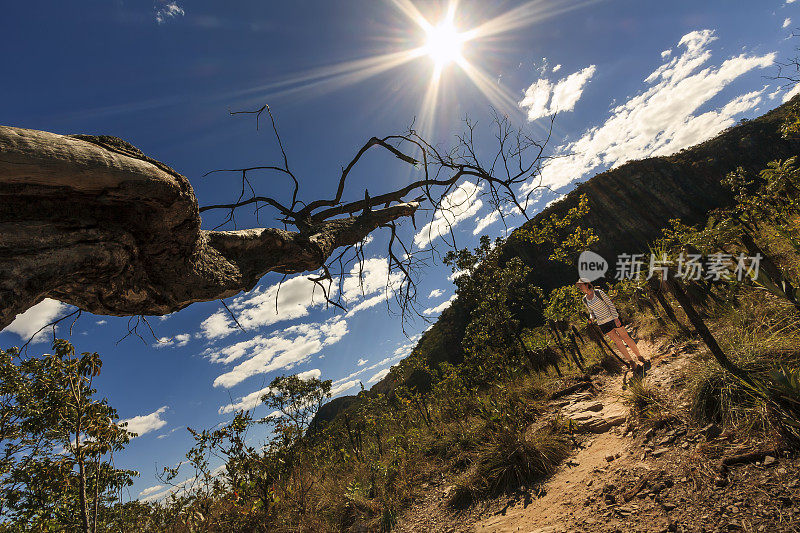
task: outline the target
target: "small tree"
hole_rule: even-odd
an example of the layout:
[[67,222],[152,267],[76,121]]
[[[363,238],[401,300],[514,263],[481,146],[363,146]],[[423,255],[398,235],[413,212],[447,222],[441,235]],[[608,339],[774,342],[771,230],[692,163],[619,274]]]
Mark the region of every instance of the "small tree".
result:
[[88,533],[97,531],[99,515],[111,503],[117,501],[117,493],[122,487],[131,485],[136,472],[117,469],[112,464],[113,454],[123,449],[134,434],[127,431],[106,399],[96,400],[92,381],[100,372],[102,364],[98,353],[84,353],[77,357],[73,346],[65,340],[55,340],[52,352],[39,358],[22,359],[17,348],[0,352],[0,442],[4,446],[0,468],[0,502],[3,516],[16,523],[29,525],[38,530],[63,529],[79,530]]
[[572,265],[577,257],[577,254],[595,244],[599,239],[592,228],[587,228],[580,225],[581,220],[589,213],[589,203],[587,194],[582,194],[577,205],[569,209],[563,217],[553,213],[548,217],[515,231],[515,237],[525,240],[537,246],[547,246],[551,247],[550,260]]
[[[265,517],[272,514],[276,505],[297,501],[301,509],[297,516],[301,516],[310,485],[303,473],[303,458],[308,457],[309,439],[307,435],[311,422],[321,406],[330,396],[331,380],[306,379],[294,375],[276,377],[271,383],[267,393],[261,397],[269,412],[268,416],[256,421],[250,411],[238,411],[229,423],[212,430],[196,431],[188,428],[196,443],[186,454],[186,461],[174,467],[164,468],[159,477],[164,482],[176,487],[173,504],[191,517],[199,527],[211,526],[213,519],[231,530],[248,530]],[[247,443],[248,432],[255,422],[272,426],[272,437],[263,447],[257,447]],[[195,472],[184,485],[174,483],[185,463]],[[247,502],[256,502],[245,508],[238,505]],[[223,466],[214,468],[213,461],[220,461]],[[214,519],[215,513],[222,516]]]
[[301,379],[297,375],[276,377],[271,383],[269,391],[261,398],[268,410],[274,410],[278,416],[270,416],[269,421],[274,427],[277,435],[282,437],[287,445],[292,444],[303,439],[314,417],[324,402],[330,398],[331,380],[321,381],[317,378]]
[[448,253],[443,260],[455,270],[466,272],[455,280],[459,300],[471,311],[462,342],[466,357],[467,379],[473,384],[493,382],[498,376],[515,372],[532,357],[522,338],[522,319],[531,320],[531,316],[541,312],[542,298],[541,290],[528,282],[532,270],[518,258],[513,258],[502,265],[499,245],[503,242],[498,238],[493,244],[487,236],[482,236],[478,247],[472,251],[465,249]]

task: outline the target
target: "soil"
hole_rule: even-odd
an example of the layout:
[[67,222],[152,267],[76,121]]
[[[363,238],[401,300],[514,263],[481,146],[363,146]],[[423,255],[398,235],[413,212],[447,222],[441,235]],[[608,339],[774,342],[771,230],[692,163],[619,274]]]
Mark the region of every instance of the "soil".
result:
[[[683,383],[684,369],[693,356],[696,346],[691,343],[680,347],[639,342],[640,351],[653,362],[645,378],[655,384],[668,397],[670,415],[654,427],[639,427],[624,401],[624,390],[631,375],[593,375],[594,390],[579,392],[554,401],[551,408],[576,421],[581,433],[574,455],[562,463],[554,476],[530,487],[521,487],[516,493],[477,503],[465,510],[455,510],[447,505],[454,475],[427,483],[422,496],[400,519],[395,530],[401,532],[507,533],[628,532],[676,531],[681,532],[739,531],[768,532],[800,531],[800,459],[771,442],[749,440],[721,432],[717,426],[696,427],[690,421]],[[720,467],[723,458],[759,451],[765,452],[724,469]]]

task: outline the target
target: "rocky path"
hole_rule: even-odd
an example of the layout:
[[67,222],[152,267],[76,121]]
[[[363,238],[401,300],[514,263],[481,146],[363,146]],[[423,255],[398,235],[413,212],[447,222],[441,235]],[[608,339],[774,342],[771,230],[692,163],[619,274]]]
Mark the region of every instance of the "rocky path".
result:
[[[574,394],[556,401],[563,415],[576,423],[576,432],[589,435],[576,455],[564,462],[556,473],[540,487],[539,498],[512,506],[475,524],[475,533],[503,533],[520,531],[542,533],[603,530],[604,517],[600,516],[585,502],[598,498],[594,494],[603,490],[605,480],[612,472],[623,469],[650,469],[641,459],[641,452],[627,432],[628,407],[623,403],[624,387],[631,374],[627,373],[623,376],[607,378],[606,382],[594,382],[600,393],[596,395],[589,391]],[[660,354],[653,345],[639,342],[643,354],[652,358],[653,366],[646,377],[664,387],[672,382],[674,374],[683,366],[685,359],[670,357],[670,351]]]
[[[551,531],[570,530],[561,526],[578,520],[592,519],[576,511],[576,503],[582,502],[581,497],[588,487],[597,486],[610,467],[609,458],[619,464],[631,446],[632,439],[623,435],[629,411],[622,401],[624,384],[631,377],[630,373],[614,376],[594,376],[591,389],[578,392],[551,402],[551,415],[559,412],[574,422],[576,433],[581,435],[582,447],[574,456],[566,461],[554,475],[536,489],[538,497],[527,497],[500,505],[498,501],[480,503],[468,510],[453,514],[446,505],[448,488],[452,486],[451,480],[442,479],[429,485],[424,496],[403,516],[396,530],[400,532],[479,532],[530,531],[545,527],[556,527]],[[639,345],[645,355],[651,357],[654,365],[646,377],[660,383],[671,380],[669,373],[684,363],[672,358],[665,358],[670,352],[640,341]]]
[[626,376],[595,375],[591,389],[554,400],[550,414],[559,412],[574,422],[578,446],[573,456],[564,461],[553,476],[519,494],[481,502],[463,511],[454,511],[447,506],[448,489],[453,481],[444,477],[428,485],[424,496],[400,520],[396,532],[498,533],[514,532],[531,533],[726,532],[800,532],[800,459],[782,451],[735,467],[721,480],[718,468],[721,458],[774,445],[764,442],[740,441],[713,425],[705,428],[694,427],[684,418],[688,405],[685,399],[684,368],[692,359],[695,346],[688,344],[679,349],[639,342],[642,351],[654,361],[645,379],[669,398],[673,416],[660,429],[637,428],[624,401]]

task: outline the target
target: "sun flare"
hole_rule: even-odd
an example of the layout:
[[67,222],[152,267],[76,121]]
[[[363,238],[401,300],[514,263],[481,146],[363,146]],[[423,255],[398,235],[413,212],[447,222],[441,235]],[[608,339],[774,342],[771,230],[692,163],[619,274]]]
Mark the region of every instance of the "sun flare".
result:
[[461,58],[462,46],[465,40],[463,35],[458,32],[453,24],[449,21],[445,21],[436,26],[431,26],[427,31],[427,37],[424,49],[426,54],[435,62],[438,67],[443,67],[453,62],[458,62]]
[[[239,96],[268,93],[283,96],[306,90],[327,91],[349,86],[419,60],[426,60],[433,67],[418,69],[418,79],[423,83],[424,76],[430,74],[426,84],[418,87],[422,96],[421,107],[415,121],[415,129],[422,132],[432,132],[437,110],[444,98],[453,98],[463,86],[454,84],[467,81],[485,97],[494,109],[505,115],[512,116],[521,112],[518,103],[519,97],[499,82],[498,69],[484,52],[496,48],[502,36],[599,0],[530,0],[477,24],[467,9],[459,9],[460,0],[429,0],[424,4],[438,4],[444,8],[430,14],[431,21],[415,6],[415,0],[387,0],[412,23],[399,41],[404,44],[396,50],[349,61],[321,66],[286,79],[250,88],[234,93]],[[474,3],[481,6],[490,2]]]

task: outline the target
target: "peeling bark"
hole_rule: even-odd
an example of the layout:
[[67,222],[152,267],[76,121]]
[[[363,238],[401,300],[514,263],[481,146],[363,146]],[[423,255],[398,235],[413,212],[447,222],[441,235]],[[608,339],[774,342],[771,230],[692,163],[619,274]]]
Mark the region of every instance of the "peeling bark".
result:
[[368,210],[360,215],[305,224],[299,232],[267,227],[237,231],[202,231],[197,201],[188,179],[121,140],[113,137],[69,136],[0,125],[0,329],[6,327],[15,317],[48,296],[96,314],[124,316],[168,314],[196,302],[223,298],[251,289],[266,272],[297,273],[319,269],[336,248],[360,242],[373,230],[396,219],[413,215],[419,205],[417,201],[395,204],[380,210]]

